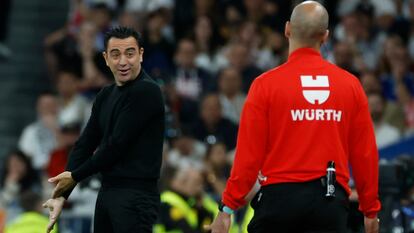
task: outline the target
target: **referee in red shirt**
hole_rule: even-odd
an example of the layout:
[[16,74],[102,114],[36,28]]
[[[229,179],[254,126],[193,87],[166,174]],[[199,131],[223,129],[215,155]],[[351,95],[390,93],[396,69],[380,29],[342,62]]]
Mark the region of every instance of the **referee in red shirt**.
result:
[[[328,13],[322,5],[313,1],[306,1],[295,7],[285,29],[285,35],[289,41],[289,60],[280,66],[262,74],[253,82],[242,112],[235,159],[231,174],[222,197],[221,211],[209,229],[214,233],[227,233],[231,224],[230,217],[233,211],[246,204],[246,197],[259,176],[261,188],[250,203],[256,212],[248,227],[248,232],[261,233],[277,232],[282,233],[310,232],[315,233],[345,233],[348,211],[349,179],[351,166],[359,197],[360,209],[365,216],[365,232],[370,233],[378,233],[379,229],[377,214],[381,206],[378,197],[378,154],[366,97],[358,79],[351,74],[324,60],[320,54],[320,45],[328,39]],[[326,198],[326,183],[327,165],[332,160],[336,166],[335,198]]]

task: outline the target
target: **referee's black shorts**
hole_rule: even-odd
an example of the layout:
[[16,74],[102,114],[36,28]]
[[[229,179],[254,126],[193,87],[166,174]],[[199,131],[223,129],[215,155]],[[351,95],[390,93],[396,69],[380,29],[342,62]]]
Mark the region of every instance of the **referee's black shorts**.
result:
[[345,191],[340,185],[336,184],[336,197],[332,199],[325,198],[326,189],[322,184],[321,179],[303,183],[292,183],[274,184],[262,187],[250,203],[254,210],[254,216],[248,226],[248,233],[345,233],[347,229],[347,220],[349,208],[348,196]]

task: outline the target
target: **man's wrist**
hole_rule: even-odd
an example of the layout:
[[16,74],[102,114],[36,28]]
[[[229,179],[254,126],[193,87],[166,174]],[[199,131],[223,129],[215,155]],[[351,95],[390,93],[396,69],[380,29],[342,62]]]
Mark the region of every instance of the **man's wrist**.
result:
[[223,204],[225,203],[220,203],[219,206],[219,211],[225,213],[230,214],[228,215],[234,214],[234,210],[229,207],[225,205]]

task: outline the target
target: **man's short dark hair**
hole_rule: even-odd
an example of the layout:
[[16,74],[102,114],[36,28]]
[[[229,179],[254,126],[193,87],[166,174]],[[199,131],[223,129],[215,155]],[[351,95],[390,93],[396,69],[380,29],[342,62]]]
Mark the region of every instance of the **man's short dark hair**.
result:
[[141,34],[133,29],[128,27],[118,26],[119,27],[114,27],[105,33],[104,42],[105,51],[107,50],[108,42],[111,38],[126,39],[124,38],[132,37],[136,40],[138,47],[139,48],[143,47],[143,40]]
[[37,211],[38,205],[40,205],[41,201],[42,201],[42,197],[38,194],[34,192],[30,191],[26,191],[22,193],[19,198],[20,204],[23,210],[27,212],[33,211]]

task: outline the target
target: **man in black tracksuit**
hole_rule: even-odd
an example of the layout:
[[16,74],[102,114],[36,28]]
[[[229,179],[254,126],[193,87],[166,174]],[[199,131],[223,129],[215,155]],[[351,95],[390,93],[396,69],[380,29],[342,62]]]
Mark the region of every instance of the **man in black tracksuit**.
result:
[[95,212],[94,231],[102,233],[152,232],[152,227],[157,217],[159,206],[159,193],[157,186],[161,165],[164,129],[164,104],[160,88],[141,68],[143,51],[140,34],[128,28],[121,27],[113,29],[106,34],[104,57],[115,78],[115,84],[106,87],[97,95],[92,109],[92,113],[87,125],[71,153],[66,171],[48,181],[57,183],[52,198],[45,203],[44,207],[50,209],[50,223],[48,231],[52,228],[60,212],[65,198],[67,199],[76,184],[91,175],[100,172],[103,178],[102,187],[98,195]]

